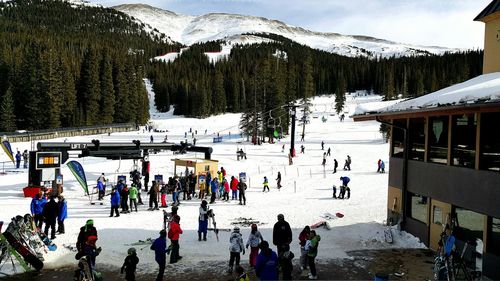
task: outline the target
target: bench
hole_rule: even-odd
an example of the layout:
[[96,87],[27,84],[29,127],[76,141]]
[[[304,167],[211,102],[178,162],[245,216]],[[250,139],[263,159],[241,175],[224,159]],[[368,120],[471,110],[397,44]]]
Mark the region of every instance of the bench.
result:
[[237,161],[240,161],[238,160],[245,158],[243,159],[247,159],[246,153],[242,151],[237,151]]

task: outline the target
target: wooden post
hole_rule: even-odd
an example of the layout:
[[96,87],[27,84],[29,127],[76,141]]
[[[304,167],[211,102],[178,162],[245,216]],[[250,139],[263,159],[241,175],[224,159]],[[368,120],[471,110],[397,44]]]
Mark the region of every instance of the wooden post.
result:
[[476,135],[475,154],[475,169],[478,170],[480,169],[480,165],[481,141],[481,118],[482,114],[480,113],[476,113],[477,118],[476,127]]
[[452,165],[452,133],[453,117],[452,115],[448,115],[448,139],[447,158],[447,164],[448,166]]
[[429,123],[430,121],[429,116],[426,116],[425,119],[425,129],[424,127],[425,133],[424,152],[424,162],[428,162],[429,150],[430,152],[429,144],[429,140],[430,128],[431,130]]

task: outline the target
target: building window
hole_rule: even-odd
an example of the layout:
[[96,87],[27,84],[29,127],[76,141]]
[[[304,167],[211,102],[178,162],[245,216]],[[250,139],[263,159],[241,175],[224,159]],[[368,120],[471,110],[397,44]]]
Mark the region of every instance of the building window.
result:
[[500,121],[500,112],[494,113],[481,113],[481,134],[480,143],[481,147],[480,152],[480,159],[479,163],[480,169],[487,170],[495,171],[500,172],[500,130],[496,129]]
[[448,124],[449,116],[441,116],[439,117],[431,117],[429,123],[429,162],[431,162],[443,164],[447,164],[448,144]]
[[400,119],[398,120],[394,120],[393,122],[394,126],[392,128],[392,157],[403,158],[404,154],[404,130],[401,129],[401,127],[406,128],[406,119]]
[[415,160],[424,161],[425,149],[425,118],[415,118],[410,120],[409,133],[410,140],[409,141],[410,149],[409,154],[409,159]]
[[479,239],[483,240],[484,218],[485,216],[482,214],[474,212],[473,211],[458,207],[455,207],[456,222],[455,231],[455,236],[459,239],[463,241],[475,241],[475,239]]
[[476,142],[476,132],[477,120],[475,114],[463,114],[465,115],[453,116],[452,123],[452,165],[466,167],[471,168],[475,168]]
[[433,223],[435,224],[442,225],[443,220],[442,213],[442,209],[440,207],[436,206],[434,206],[433,209]]
[[496,218],[490,218],[488,228],[489,233],[488,236],[487,248],[487,252],[495,255],[500,256],[500,219]]
[[428,198],[425,196],[409,193],[411,206],[409,216],[414,219],[420,221],[424,223],[427,223],[428,215]]
[[205,169],[204,167],[205,171],[210,171],[210,166],[209,165],[205,165]]

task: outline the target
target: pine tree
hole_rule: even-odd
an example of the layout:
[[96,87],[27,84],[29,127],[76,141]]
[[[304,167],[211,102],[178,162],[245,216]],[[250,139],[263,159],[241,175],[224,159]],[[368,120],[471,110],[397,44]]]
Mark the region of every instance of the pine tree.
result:
[[82,66],[79,86],[78,90],[79,102],[82,103],[85,116],[85,125],[92,125],[100,123],[100,107],[101,91],[99,79],[99,59],[97,50],[93,47],[89,47],[83,61]]
[[101,117],[99,123],[104,124],[109,124],[113,123],[115,110],[115,92],[113,82],[113,67],[111,57],[108,50],[105,50],[101,61],[100,70],[101,101],[99,102],[100,106],[100,113]]
[[345,102],[345,97],[346,89],[347,89],[344,75],[342,71],[340,71],[338,76],[337,87],[335,93],[335,109],[337,114],[340,114],[343,110]]
[[65,127],[75,126],[83,123],[84,119],[78,119],[76,115],[77,107],[77,95],[75,83],[75,79],[68,64],[67,60],[61,57],[60,61],[58,74],[64,82],[62,85],[62,99],[64,105],[61,110],[61,118],[60,116],[62,126]]
[[9,87],[3,96],[2,99],[0,106],[0,131],[7,132],[12,132],[16,130],[16,126],[15,122],[16,117],[14,113],[14,100],[12,96],[12,92],[10,87]]
[[222,73],[219,68],[218,70],[217,67],[214,74],[213,87],[214,91],[213,89],[212,103],[214,108],[213,109],[213,113],[219,114],[220,113],[224,113],[226,109],[226,99],[224,87],[224,78]]

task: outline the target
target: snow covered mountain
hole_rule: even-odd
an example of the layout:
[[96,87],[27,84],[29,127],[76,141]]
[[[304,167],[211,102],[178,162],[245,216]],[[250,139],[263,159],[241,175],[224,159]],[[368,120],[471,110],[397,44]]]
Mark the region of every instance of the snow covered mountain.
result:
[[313,48],[347,56],[381,56],[385,57],[392,56],[404,56],[430,53],[435,54],[441,54],[447,51],[452,52],[460,50],[441,47],[429,46],[419,46],[395,42],[366,36],[346,35],[335,33],[324,33],[311,31],[300,27],[294,27],[280,21],[258,17],[234,14],[212,13],[198,16],[184,15],[143,4],[126,4],[113,7],[149,25],[154,29],[166,34],[174,41],[187,45],[202,42],[222,39],[231,43],[260,43],[270,39],[254,36],[242,35],[250,33],[264,33],[277,34]]

